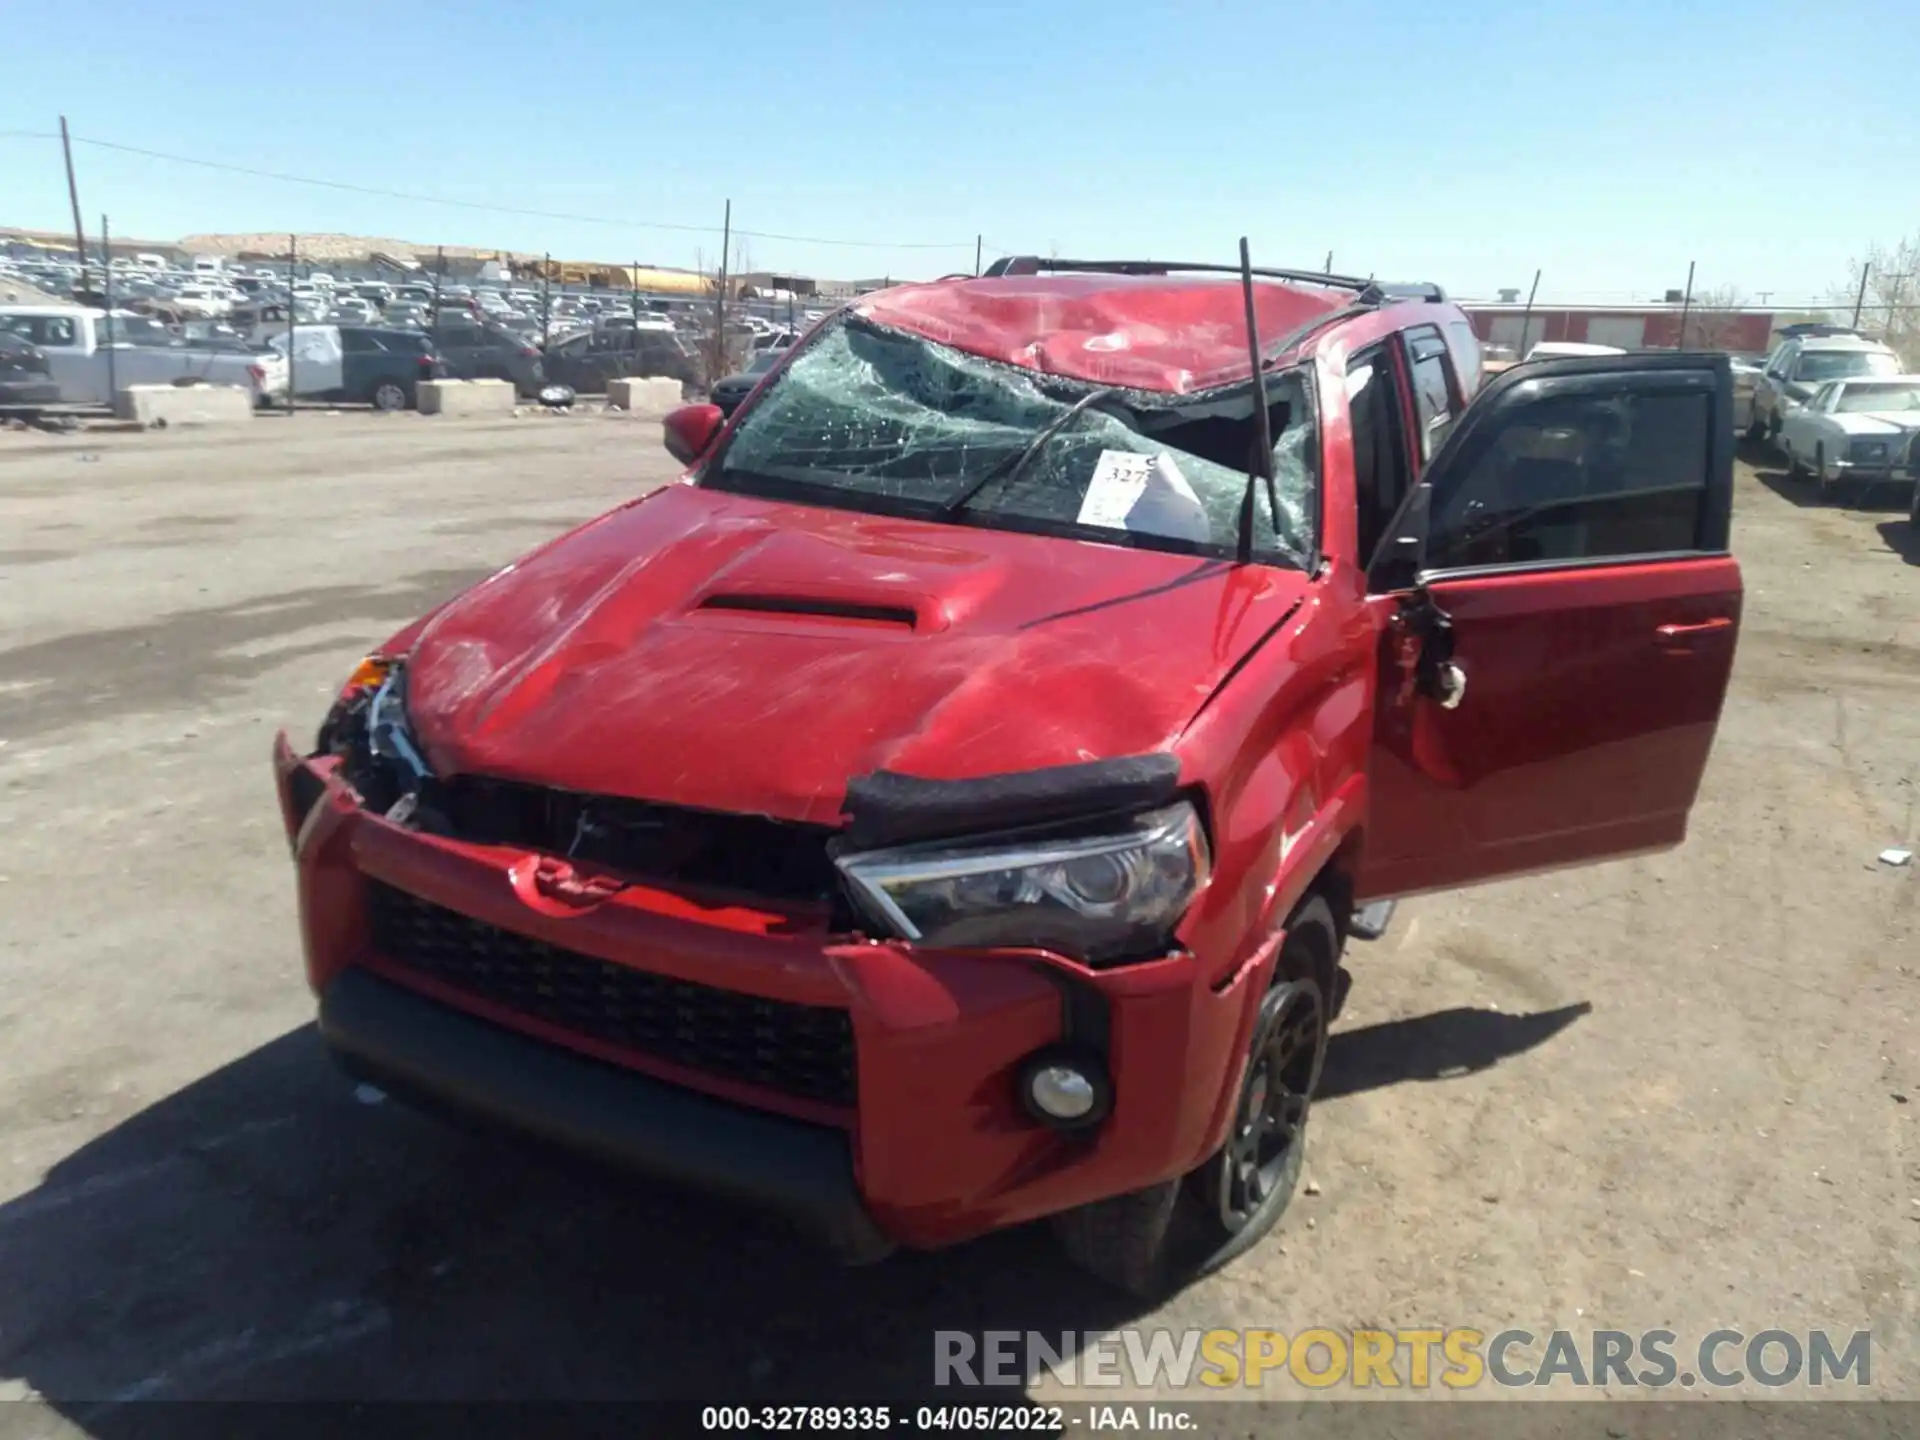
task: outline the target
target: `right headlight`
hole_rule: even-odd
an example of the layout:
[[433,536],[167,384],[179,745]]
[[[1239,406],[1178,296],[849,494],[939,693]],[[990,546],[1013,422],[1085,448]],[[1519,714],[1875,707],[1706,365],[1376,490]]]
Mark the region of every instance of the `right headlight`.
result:
[[932,946],[969,948],[1028,947],[1049,949],[1092,963],[1149,954],[1162,947],[1208,875],[1210,863],[1204,833],[1192,805],[1183,801],[1115,823],[1111,829],[1087,836],[947,842],[840,856],[836,861],[864,912],[897,937]]

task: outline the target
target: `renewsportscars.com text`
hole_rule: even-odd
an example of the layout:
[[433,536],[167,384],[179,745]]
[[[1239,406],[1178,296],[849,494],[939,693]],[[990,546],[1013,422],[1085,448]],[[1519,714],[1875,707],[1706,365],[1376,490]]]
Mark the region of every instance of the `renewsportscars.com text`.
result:
[[1065,1386],[1219,1389],[1291,1384],[1313,1389],[1471,1389],[1488,1385],[1511,1388],[1640,1388],[1846,1386],[1865,1388],[1871,1384],[1871,1332],[1718,1329],[1689,1341],[1668,1330],[1568,1332],[1434,1327],[1387,1330],[1309,1328],[1292,1334],[1270,1329],[1158,1330],[1071,1333],[935,1331],[934,1380],[937,1386],[1014,1385],[1045,1373]]

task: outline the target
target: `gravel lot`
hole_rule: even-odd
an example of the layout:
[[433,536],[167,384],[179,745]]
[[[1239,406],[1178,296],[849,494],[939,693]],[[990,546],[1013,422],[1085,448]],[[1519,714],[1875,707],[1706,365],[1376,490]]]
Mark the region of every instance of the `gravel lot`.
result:
[[367,643],[551,533],[671,474],[655,425],[599,413],[456,425],[408,415],[265,418],[244,432],[55,437],[0,432],[0,1180],[0,1394],[41,1393],[93,1434],[110,1434],[135,1399],[190,1397],[839,1397],[929,1383],[934,1328],[1100,1329],[1117,1325],[1595,1327],[1874,1330],[1873,1390],[1920,1399],[1920,865],[1893,870],[1874,857],[1920,830],[1920,544],[1894,495],[1865,508],[1822,507],[1770,467],[1741,469],[1735,533],[1750,596],[1736,677],[1690,842],[1675,853],[1405,905],[1387,939],[1349,953],[1357,984],[1337,1039],[1308,1166],[1318,1187],[1254,1257],[1148,1316],[1074,1274],[1036,1230],[854,1273],[829,1270],[756,1222],[357,1098],[320,1055],[300,974],[290,873],[267,768],[270,737],[284,723],[304,736]]

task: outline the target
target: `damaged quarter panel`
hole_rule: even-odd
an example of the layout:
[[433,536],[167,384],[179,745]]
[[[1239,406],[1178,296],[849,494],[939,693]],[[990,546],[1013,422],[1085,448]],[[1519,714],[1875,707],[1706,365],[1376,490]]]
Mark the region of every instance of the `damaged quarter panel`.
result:
[[1298,601],[1306,577],[1277,569],[1240,570],[1219,560],[799,505],[676,485],[585,527],[444,607],[414,646],[408,686],[412,720],[436,773],[474,773],[814,823],[835,821],[850,777],[886,769],[938,779],[967,778],[1167,749],[1227,672]]

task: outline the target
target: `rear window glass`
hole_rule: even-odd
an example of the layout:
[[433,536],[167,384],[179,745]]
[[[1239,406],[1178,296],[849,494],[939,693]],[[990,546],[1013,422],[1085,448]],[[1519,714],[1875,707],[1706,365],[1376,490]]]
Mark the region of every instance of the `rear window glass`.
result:
[[1891,354],[1873,351],[1842,350],[1838,351],[1802,351],[1795,376],[1801,381],[1816,382],[1860,376],[1899,374],[1898,360]]

